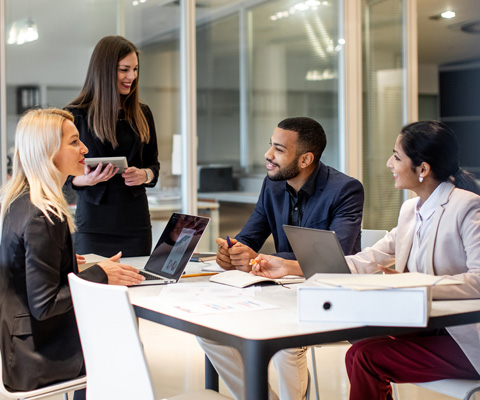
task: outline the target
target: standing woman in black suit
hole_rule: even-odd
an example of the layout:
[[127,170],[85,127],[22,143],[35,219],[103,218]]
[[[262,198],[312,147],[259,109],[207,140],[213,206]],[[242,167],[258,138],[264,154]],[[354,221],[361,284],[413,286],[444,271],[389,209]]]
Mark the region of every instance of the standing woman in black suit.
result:
[[[79,274],[71,237],[74,223],[62,193],[62,187],[69,175],[76,176],[84,173],[84,155],[89,151],[80,140],[71,114],[60,109],[30,110],[21,119],[17,127],[12,177],[0,191],[0,345],[2,360],[4,385],[10,390],[21,391],[31,390],[85,374],[83,358],[67,277],[68,273],[73,272],[90,281],[127,285],[138,283],[143,280],[135,268],[117,262],[120,256],[113,257],[89,268]],[[82,398],[83,393],[77,393],[75,399]]]
[[68,179],[68,184],[78,193],[78,198],[75,219],[77,230],[74,238],[77,253],[94,253],[106,256],[114,254],[120,249],[125,257],[149,255],[152,247],[151,223],[145,187],[154,187],[158,179],[159,169],[157,141],[153,117],[150,108],[139,101],[138,85],[139,63],[138,58],[139,52],[133,43],[120,36],[109,36],[100,40],[93,51],[82,91],[66,108],[73,113],[81,139],[89,149],[89,157],[103,157],[126,156],[129,168],[120,175],[112,164],[100,165],[93,170],[86,166],[84,175]]

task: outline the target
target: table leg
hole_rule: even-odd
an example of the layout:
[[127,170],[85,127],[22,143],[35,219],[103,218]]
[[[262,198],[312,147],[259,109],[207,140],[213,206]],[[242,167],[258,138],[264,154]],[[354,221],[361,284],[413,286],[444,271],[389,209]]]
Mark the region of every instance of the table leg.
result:
[[267,352],[259,346],[249,346],[242,355],[244,362],[245,391],[247,400],[268,399],[268,367],[271,356],[271,354],[267,354]]
[[219,390],[219,379],[217,371],[215,369],[209,359],[205,354],[205,387],[206,389],[210,389],[218,392]]

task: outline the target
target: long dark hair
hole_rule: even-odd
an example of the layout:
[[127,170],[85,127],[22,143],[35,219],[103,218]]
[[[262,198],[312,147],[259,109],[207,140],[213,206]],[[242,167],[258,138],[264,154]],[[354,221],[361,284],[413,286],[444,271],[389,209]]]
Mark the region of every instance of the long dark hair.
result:
[[66,108],[88,108],[87,116],[89,128],[93,131],[102,142],[109,141],[115,148],[118,144],[116,136],[116,125],[119,109],[123,108],[125,115],[125,119],[139,136],[142,142],[149,142],[150,136],[149,127],[145,116],[141,108],[138,93],[138,85],[139,73],[132,84],[129,94],[122,97],[118,92],[117,85],[117,76],[118,62],[133,52],[139,57],[139,51],[133,43],[121,36],[107,36],[100,40],[92,53],[84,85],[79,95],[69,104]]
[[458,143],[455,133],[446,125],[438,121],[422,121],[408,124],[402,129],[400,141],[403,149],[412,162],[412,168],[419,166],[423,162],[428,163],[435,178],[440,182],[451,181],[456,187],[480,194],[480,188],[476,182],[474,176],[470,173],[460,168],[458,158]]

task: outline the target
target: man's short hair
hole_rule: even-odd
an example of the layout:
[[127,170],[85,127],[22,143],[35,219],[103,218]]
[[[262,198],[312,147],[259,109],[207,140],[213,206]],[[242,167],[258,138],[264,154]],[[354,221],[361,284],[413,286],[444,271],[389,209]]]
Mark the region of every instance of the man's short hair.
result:
[[322,126],[316,121],[307,117],[295,117],[282,120],[278,125],[278,128],[296,132],[298,136],[297,144],[298,142],[297,154],[302,154],[308,152],[312,152],[314,156],[314,163],[318,163],[325,148],[327,141],[325,132]]

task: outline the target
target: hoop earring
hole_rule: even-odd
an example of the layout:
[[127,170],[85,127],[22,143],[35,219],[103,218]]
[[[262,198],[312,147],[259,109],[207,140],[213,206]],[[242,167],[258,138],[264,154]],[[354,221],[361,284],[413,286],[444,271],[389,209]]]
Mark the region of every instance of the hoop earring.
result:
[[422,177],[424,176],[419,176],[418,180],[421,184],[422,183],[424,178]]

